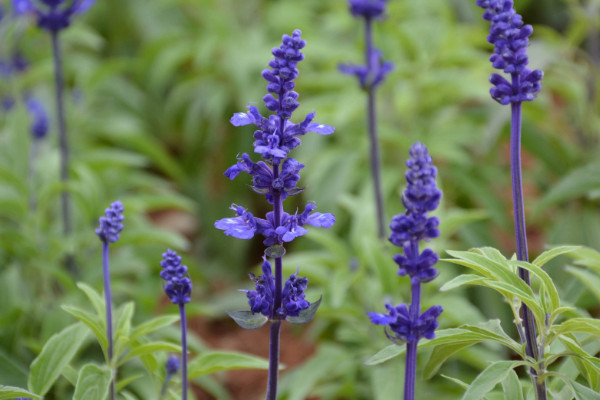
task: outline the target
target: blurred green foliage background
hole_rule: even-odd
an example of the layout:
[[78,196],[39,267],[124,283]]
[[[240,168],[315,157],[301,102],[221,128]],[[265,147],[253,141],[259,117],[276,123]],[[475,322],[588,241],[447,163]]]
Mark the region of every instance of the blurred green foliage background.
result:
[[[268,204],[246,186],[243,176],[231,182],[222,174],[240,152],[251,152],[252,128],[232,128],[228,119],[252,101],[261,107],[266,84],[260,75],[283,34],[300,28],[307,45],[297,84],[301,104],[295,119],[316,109],[318,121],[337,127],[332,137],[307,136],[293,156],[305,165],[300,183],[307,188],[301,196],[286,201],[285,209],[292,212],[306,201],[316,201],[319,211],[336,213],[337,225],[327,232],[315,229],[289,249],[284,264],[286,274],[298,268],[310,279],[309,299],[325,296],[317,318],[307,327],[292,330],[293,345],[310,354],[303,366],[283,372],[282,399],[389,399],[402,388],[400,359],[371,369],[361,363],[387,343],[382,331],[369,324],[364,312],[382,309],[384,298],[396,302],[408,299],[408,281],[396,277],[391,246],[377,242],[368,162],[364,95],[353,79],[336,71],[340,62],[362,62],[363,26],[348,13],[346,0],[101,0],[62,35],[68,96],[68,124],[73,157],[68,189],[74,199],[75,233],[69,239],[60,236],[57,137],[53,113],[51,134],[43,143],[31,177],[29,119],[21,100],[25,92],[35,93],[54,113],[51,50],[48,36],[30,21],[5,18],[0,44],[2,58],[19,48],[30,61],[29,71],[13,79],[0,81],[0,92],[19,99],[16,109],[0,117],[0,384],[24,386],[28,365],[48,337],[72,320],[58,305],[81,298],[74,285],[81,280],[101,290],[100,244],[94,233],[97,219],[112,200],[121,199],[126,207],[126,228],[113,253],[112,269],[116,302],[136,300],[139,318],[173,310],[167,307],[158,277],[160,254],[170,247],[183,252],[194,282],[192,313],[198,331],[212,337],[211,329],[239,330],[224,318],[224,311],[245,307],[245,297],[234,289],[251,287],[245,275],[256,267],[264,250],[260,239],[238,241],[213,228],[214,220],[230,216],[230,203],[242,204],[259,217],[268,211]],[[509,109],[497,104],[488,96],[491,46],[485,40],[488,28],[473,0],[389,0],[388,18],[375,26],[375,43],[396,66],[377,94],[387,219],[403,211],[399,194],[404,184],[404,162],[411,142],[425,142],[438,166],[444,197],[440,212],[442,237],[430,244],[438,251],[493,245],[508,255],[514,251],[509,156]],[[523,156],[526,213],[531,256],[535,256],[548,245],[568,243],[600,248],[600,100],[600,0],[518,0],[516,8],[535,29],[529,52],[532,67],[544,69],[543,91],[535,102],[523,105]],[[443,327],[508,316],[508,311],[495,295],[477,290],[438,294],[437,288],[462,270],[440,262],[441,277],[427,287],[425,305],[443,304]],[[466,351],[445,366],[442,372],[469,382],[488,360],[509,357],[491,346]],[[548,269],[569,301],[598,314],[598,304],[580,282],[568,275],[559,261]],[[195,382],[219,399],[234,398],[237,376],[218,376]],[[422,395],[455,400],[462,390],[439,377],[421,386]],[[80,275],[68,275],[61,264],[65,254],[74,253]],[[245,332],[236,332],[235,340],[249,341]],[[249,386],[260,394],[263,386],[250,382]],[[38,201],[35,210],[28,207],[32,196]],[[197,348],[208,345],[198,335]],[[255,351],[266,356],[266,346]]]

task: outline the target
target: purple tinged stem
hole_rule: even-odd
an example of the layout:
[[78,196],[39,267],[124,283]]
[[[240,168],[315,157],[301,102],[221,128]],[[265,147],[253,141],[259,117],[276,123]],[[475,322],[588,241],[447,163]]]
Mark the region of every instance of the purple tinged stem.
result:
[[[529,262],[526,232],[524,209],[521,167],[521,130],[522,102],[511,103],[511,170],[513,197],[515,231],[517,254],[518,260]],[[539,352],[536,336],[536,332],[533,315],[530,309],[523,303],[521,309],[526,341],[526,353],[528,356],[538,360]],[[547,398],[545,381],[538,381],[536,371],[532,368],[530,371],[531,378],[536,390],[536,400],[544,400]],[[519,267],[519,277],[531,287],[529,271]],[[517,74],[512,74],[512,81],[513,88],[518,88],[520,84],[520,76]]]
[[[112,372],[113,350],[113,340],[112,317],[112,302],[110,280],[109,257],[109,243],[104,241],[103,244],[103,271],[104,287],[105,299],[106,319],[106,323],[108,346],[107,352],[108,362]],[[110,391],[110,400],[116,400],[116,382],[113,370]]]
[[[407,342],[405,375],[404,400],[414,400],[415,398],[416,375],[417,359],[417,353],[418,337],[414,340]],[[421,313],[421,281],[415,278],[413,282],[411,279],[411,302],[409,312],[411,321],[417,321]],[[412,241],[411,243],[413,259],[417,259],[419,254],[419,245],[417,241]]]
[[[381,163],[376,123],[375,96],[375,88],[370,82],[367,89],[368,95],[368,127],[370,143],[370,160],[376,205],[377,221],[378,237],[382,240],[385,236],[385,212],[382,192],[381,179]],[[370,80],[374,66],[372,64],[373,57],[369,56],[374,52],[372,35],[373,31],[371,18],[365,18],[365,37],[366,45],[365,54],[366,64],[369,71],[368,76]]]
[[[69,149],[65,119],[64,100],[64,82],[62,66],[62,58],[59,37],[59,32],[52,30],[51,34],[54,68],[56,109],[59,132],[60,166],[60,178],[63,185],[67,184],[69,177]],[[70,198],[68,192],[64,186],[61,192],[61,205],[63,228],[63,233],[66,238],[71,234],[72,226],[70,208]],[[66,262],[67,269],[71,272],[75,272],[74,260],[71,255],[67,255]]]
[[[268,381],[266,400],[276,400],[278,388],[278,379],[280,355],[280,334],[281,322],[276,314],[278,309],[280,309],[282,304],[282,288],[283,284],[282,273],[282,257],[275,258],[275,291],[273,311],[270,333],[269,366]],[[281,225],[281,219],[283,208],[281,194],[276,189],[273,196],[274,200],[273,202],[275,225],[275,229]],[[278,179],[279,175],[279,163],[273,163],[272,169],[273,171],[273,180]],[[280,118],[279,135],[283,135],[285,124],[285,118]],[[284,91],[279,93],[280,108],[283,104]]]
[[182,400],[187,400],[188,388],[188,371],[187,342],[187,322],[185,308],[185,304],[180,302],[179,307],[180,314],[181,334],[181,342],[182,350],[181,363],[182,367],[181,371],[182,391]]

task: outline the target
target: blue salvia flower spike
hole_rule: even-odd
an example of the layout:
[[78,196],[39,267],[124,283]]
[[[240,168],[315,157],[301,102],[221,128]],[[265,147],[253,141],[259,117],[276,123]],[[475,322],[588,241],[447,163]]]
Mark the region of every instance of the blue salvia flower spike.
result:
[[[35,17],[38,27],[48,32],[51,38],[54,69],[56,108],[59,138],[60,162],[60,179],[64,184],[69,180],[69,149],[64,102],[64,82],[62,66],[62,56],[59,38],[60,32],[68,27],[75,16],[84,13],[94,4],[96,0],[40,0],[36,2],[32,0],[12,0],[14,13],[18,16],[25,16],[30,15]],[[63,232],[64,236],[70,236],[72,229],[70,198],[68,192],[64,189],[61,194],[61,205]],[[72,272],[76,271],[72,255],[67,255],[66,262],[67,269]]]
[[[163,259],[160,264],[162,268],[160,276],[164,281],[164,289],[165,293],[172,303],[179,306],[180,315],[182,355],[181,359],[182,377],[182,400],[187,400],[188,390],[188,376],[187,369],[188,365],[187,352],[187,321],[185,308],[185,304],[189,303],[191,299],[192,283],[188,275],[188,271],[187,266],[183,265],[181,257],[174,251],[169,249],[162,255]],[[171,361],[172,368],[174,361]]]
[[[476,4],[485,10],[482,18],[491,23],[487,41],[494,45],[494,53],[490,58],[493,67],[502,71],[510,76],[510,81],[500,74],[495,73],[489,78],[493,86],[490,90],[491,97],[501,104],[511,106],[511,169],[516,246],[518,260],[528,261],[528,254],[523,197],[521,165],[521,134],[522,102],[534,100],[541,89],[542,71],[528,69],[529,60],[527,53],[529,38],[533,32],[531,25],[524,25],[521,15],[517,14],[512,0],[477,0]],[[526,354],[537,360],[541,352],[538,346],[533,312],[523,303],[521,312],[525,336]],[[530,371],[531,379],[536,390],[536,400],[543,400],[547,398],[545,381],[537,379],[537,372],[532,367]],[[519,277],[531,286],[529,271],[519,267]]]
[[400,345],[407,343],[405,377],[404,400],[415,400],[415,390],[418,341],[423,338],[433,339],[438,325],[437,319],[444,309],[436,304],[421,314],[421,284],[433,280],[439,273],[433,267],[439,259],[438,255],[429,248],[420,252],[419,247],[420,242],[426,242],[439,236],[439,221],[437,217],[430,217],[428,213],[435,210],[439,204],[442,194],[436,185],[437,170],[427,149],[422,143],[417,142],[410,147],[410,157],[406,164],[408,168],[406,175],[407,187],[402,196],[402,200],[407,212],[393,217],[390,225],[391,233],[389,240],[395,245],[403,248],[404,254],[394,255],[394,260],[399,266],[398,275],[411,277],[411,305],[401,304],[395,307],[386,303],[387,315],[373,312],[368,313],[372,324],[386,326],[386,335],[393,342]]
[[367,92],[367,127],[369,132],[371,173],[373,182],[376,211],[378,235],[382,240],[385,236],[385,209],[383,193],[381,182],[381,164],[377,130],[375,96],[376,88],[382,83],[389,72],[393,70],[394,66],[391,62],[382,60],[381,52],[373,45],[373,20],[382,18],[386,11],[387,0],[349,0],[350,11],[354,17],[363,19],[365,23],[365,65],[339,65],[339,70],[343,73],[356,76],[362,89]]
[[[105,211],[105,216],[99,218],[99,226],[95,232],[103,244],[103,250],[102,254],[103,260],[103,271],[106,315],[106,324],[108,345],[107,354],[108,361],[112,371],[113,365],[113,341],[112,308],[112,301],[109,262],[109,245],[116,242],[120,238],[120,234],[124,227],[123,223],[124,217],[124,208],[121,201],[115,201]],[[110,400],[116,400],[116,381],[113,373],[110,390]]]
[[167,360],[165,365],[165,369],[166,373],[164,382],[162,388],[161,387],[160,399],[163,399],[167,389],[168,384],[173,376],[179,371],[180,365],[180,361],[178,357],[174,356],[170,356]]
[[[267,83],[268,94],[263,97],[264,106],[273,113],[267,117],[261,115],[257,107],[249,104],[247,112],[235,113],[230,121],[235,126],[255,125],[257,129],[254,133],[254,152],[262,157],[263,161],[254,162],[246,152],[237,156],[237,162],[224,172],[231,181],[243,172],[252,176],[252,190],[264,196],[273,208],[264,219],[256,217],[244,207],[234,204],[230,207],[236,216],[215,221],[215,227],[224,231],[226,235],[242,239],[250,239],[259,234],[264,238],[263,243],[268,247],[264,254],[274,259],[274,269],[265,257],[262,268],[263,274],[257,278],[251,274],[256,290],[246,291],[251,314],[259,313],[265,317],[264,322],[271,320],[269,376],[267,400],[276,400],[279,363],[279,336],[281,321],[289,317],[296,323],[308,322],[316,310],[318,302],[313,305],[305,299],[304,292],[308,283],[307,278],[299,278],[296,272],[284,284],[282,274],[282,257],[285,253],[284,244],[308,233],[307,226],[330,228],[335,222],[334,214],[315,212],[315,203],[309,203],[301,213],[288,214],[283,209],[283,199],[301,193],[303,189],[296,186],[300,178],[299,172],[306,166],[287,155],[301,144],[300,137],[309,132],[325,135],[333,133],[334,127],[314,122],[315,113],[309,113],[300,124],[291,122],[290,118],[299,105],[299,94],[293,90],[298,73],[297,64],[305,58],[301,51],[306,44],[299,30],[295,30],[291,36],[284,35],[280,46],[271,50],[274,57],[262,74]],[[257,328],[255,321],[247,324],[239,319],[246,311],[231,314],[242,327]]]

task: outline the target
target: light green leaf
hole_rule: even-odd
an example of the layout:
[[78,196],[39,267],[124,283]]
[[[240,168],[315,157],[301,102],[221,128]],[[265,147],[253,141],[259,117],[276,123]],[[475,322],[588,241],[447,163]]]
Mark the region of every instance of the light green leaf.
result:
[[188,369],[190,378],[194,378],[198,376],[225,370],[252,369],[269,369],[269,361],[265,359],[246,354],[231,352],[216,351],[205,353],[196,358],[189,364]]
[[0,399],[13,399],[19,397],[27,397],[37,399],[41,399],[42,397],[23,389],[17,387],[7,386],[0,385]]
[[600,336],[600,320],[589,318],[573,318],[568,320],[557,326],[554,326],[552,329],[553,334],[551,334],[548,340],[550,341],[557,336],[562,335],[568,333],[585,333],[596,336]]
[[63,368],[69,364],[86,338],[89,331],[87,327],[79,322],[64,329],[60,332],[54,335],[47,341],[38,357],[31,364],[28,386],[30,391],[41,395],[45,395],[62,372]]
[[163,351],[168,352],[181,352],[181,346],[170,343],[169,342],[157,341],[143,344],[139,344],[132,346],[129,353],[124,356],[119,360],[118,365],[121,365],[130,359],[136,357],[144,355],[151,353]]
[[106,335],[105,326],[98,322],[96,316],[86,311],[80,309],[76,307],[67,305],[64,305],[60,307],[65,311],[73,316],[82,322],[90,328],[96,337],[103,350],[107,349],[108,343]]
[[580,384],[575,381],[571,381],[577,400],[600,400],[600,393]]
[[119,392],[124,388],[131,383],[136,380],[144,377],[144,375],[142,374],[138,374],[130,376],[118,381],[116,387],[117,392]]
[[521,383],[517,375],[513,369],[511,369],[508,374],[506,378],[502,381],[502,385],[505,399],[516,400],[522,400],[524,399],[523,395],[523,391]]
[[461,400],[480,400],[498,384],[506,379],[509,374],[515,367],[526,364],[522,361],[499,361],[491,364],[475,378],[467,390]]
[[564,345],[567,350],[573,354],[571,359],[582,376],[586,378],[590,387],[595,390],[600,391],[600,360],[595,357],[589,355],[580,345],[574,335],[570,334],[564,334],[559,337],[560,342]]
[[365,363],[365,365],[375,365],[380,364],[398,356],[406,352],[405,346],[401,346],[393,344],[387,346],[368,359]]
[[548,262],[554,258],[561,255],[574,252],[582,248],[582,246],[558,246],[543,252],[531,263],[539,267],[541,267]]
[[424,379],[429,379],[435,375],[446,360],[456,353],[478,343],[478,341],[460,341],[458,342],[452,343],[444,345],[436,346],[431,353],[430,357],[425,365],[423,375]]
[[460,287],[464,285],[473,284],[480,284],[485,279],[479,275],[469,274],[462,274],[445,283],[439,290],[443,292],[444,291],[448,291]]
[[130,341],[135,341],[141,337],[165,327],[169,326],[180,320],[179,319],[179,315],[166,315],[164,316],[159,316],[147,321],[132,329],[130,336]]
[[588,271],[578,268],[567,266],[566,269],[567,271],[579,279],[592,294],[600,301],[600,277],[597,275]]
[[105,319],[105,303],[101,295],[97,292],[91,287],[84,283],[81,282],[77,283],[77,287],[84,292],[84,293],[88,298],[92,304],[93,307],[103,322]]
[[462,388],[466,390],[469,388],[469,385],[466,383],[456,378],[450,377],[446,375],[442,374],[441,376],[446,379],[456,384]]
[[520,267],[529,271],[532,273],[538,278],[548,294],[550,298],[551,305],[551,309],[546,311],[550,314],[554,312],[560,305],[560,301],[558,292],[555,285],[550,277],[542,268],[537,265],[530,263],[519,261],[509,261],[510,264]]
[[93,364],[86,364],[80,371],[77,382],[74,395],[72,400],[104,400],[108,394],[108,392],[111,380],[111,371],[105,367],[100,367]]

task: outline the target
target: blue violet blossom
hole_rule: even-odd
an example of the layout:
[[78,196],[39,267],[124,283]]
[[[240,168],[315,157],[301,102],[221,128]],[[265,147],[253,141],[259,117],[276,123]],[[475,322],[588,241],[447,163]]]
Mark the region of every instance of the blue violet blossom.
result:
[[169,249],[164,253],[162,254],[163,260],[159,263],[163,270],[160,272],[160,276],[165,282],[164,289],[165,293],[172,303],[177,304],[185,304],[190,302],[190,297],[192,288],[192,284],[188,274],[187,266],[183,265],[181,257],[174,251]]
[[17,15],[34,15],[37,19],[37,25],[41,28],[50,32],[57,32],[70,26],[71,20],[74,16],[84,13],[95,3],[95,0],[40,0],[37,2],[34,0],[12,0],[14,10]]
[[404,254],[395,255],[394,260],[399,266],[398,275],[411,277],[411,303],[394,306],[386,304],[387,313],[368,312],[372,324],[385,326],[385,334],[392,342],[401,345],[407,343],[404,400],[411,400],[415,399],[414,384],[416,377],[416,354],[418,341],[423,338],[433,339],[438,325],[437,319],[443,311],[442,306],[436,305],[421,313],[421,284],[432,280],[439,274],[434,267],[440,257],[431,249],[419,250],[419,244],[439,236],[439,221],[437,217],[429,217],[428,213],[435,210],[438,206],[442,195],[436,184],[437,170],[427,149],[422,143],[417,142],[410,147],[410,157],[406,163],[408,170],[405,174],[407,185],[402,197],[402,202],[406,209],[406,213],[393,217],[390,225],[391,233],[389,240],[395,245],[403,248]]
[[544,73],[540,70],[532,70],[527,67],[529,60],[526,52],[533,29],[531,25],[524,25],[521,15],[517,14],[514,8],[513,0],[477,0],[476,4],[485,9],[483,19],[491,22],[490,33],[487,38],[488,42],[494,45],[494,54],[490,57],[493,67],[511,75],[512,83],[499,74],[492,74],[489,79],[493,86],[490,90],[491,96],[498,102],[503,105],[517,102],[532,101],[541,89],[541,81]]
[[[329,228],[335,223],[334,214],[315,212],[315,203],[308,203],[303,212],[287,213],[283,210],[283,201],[290,196],[298,195],[305,189],[297,187],[300,177],[299,172],[306,166],[293,158],[288,157],[290,152],[301,144],[301,137],[310,132],[322,135],[328,135],[334,132],[334,127],[315,122],[315,112],[309,113],[299,124],[289,120],[299,105],[299,95],[294,89],[296,85],[294,81],[299,73],[297,65],[305,58],[301,51],[307,43],[301,39],[301,30],[295,30],[292,35],[283,35],[281,46],[272,49],[273,59],[268,63],[269,68],[262,71],[262,76],[267,82],[267,94],[263,97],[264,107],[272,113],[264,117],[255,105],[249,104],[246,112],[235,113],[230,121],[235,126],[255,125],[253,151],[262,157],[262,161],[254,162],[248,153],[238,154],[236,163],[225,171],[224,175],[232,181],[243,171],[252,177],[252,190],[261,195],[274,207],[264,218],[257,217],[243,207],[235,204],[231,206],[236,216],[217,220],[214,225],[218,229],[223,230],[226,235],[241,239],[251,239],[256,235],[262,236],[266,255],[274,259],[274,271],[265,257],[263,264],[263,274],[257,278],[252,275],[256,290],[246,291],[251,311],[238,311],[230,314],[240,326],[251,329],[260,327],[270,320],[271,324],[267,400],[275,400],[277,396],[279,361],[279,345],[281,321],[291,316],[293,323],[307,323],[314,315],[321,300],[311,305],[303,296],[308,283],[307,278],[299,278],[296,271],[284,284],[282,276],[283,272],[282,258],[286,251],[283,245],[307,233],[306,225]],[[256,312],[266,317],[260,324],[260,318],[255,317]]]

